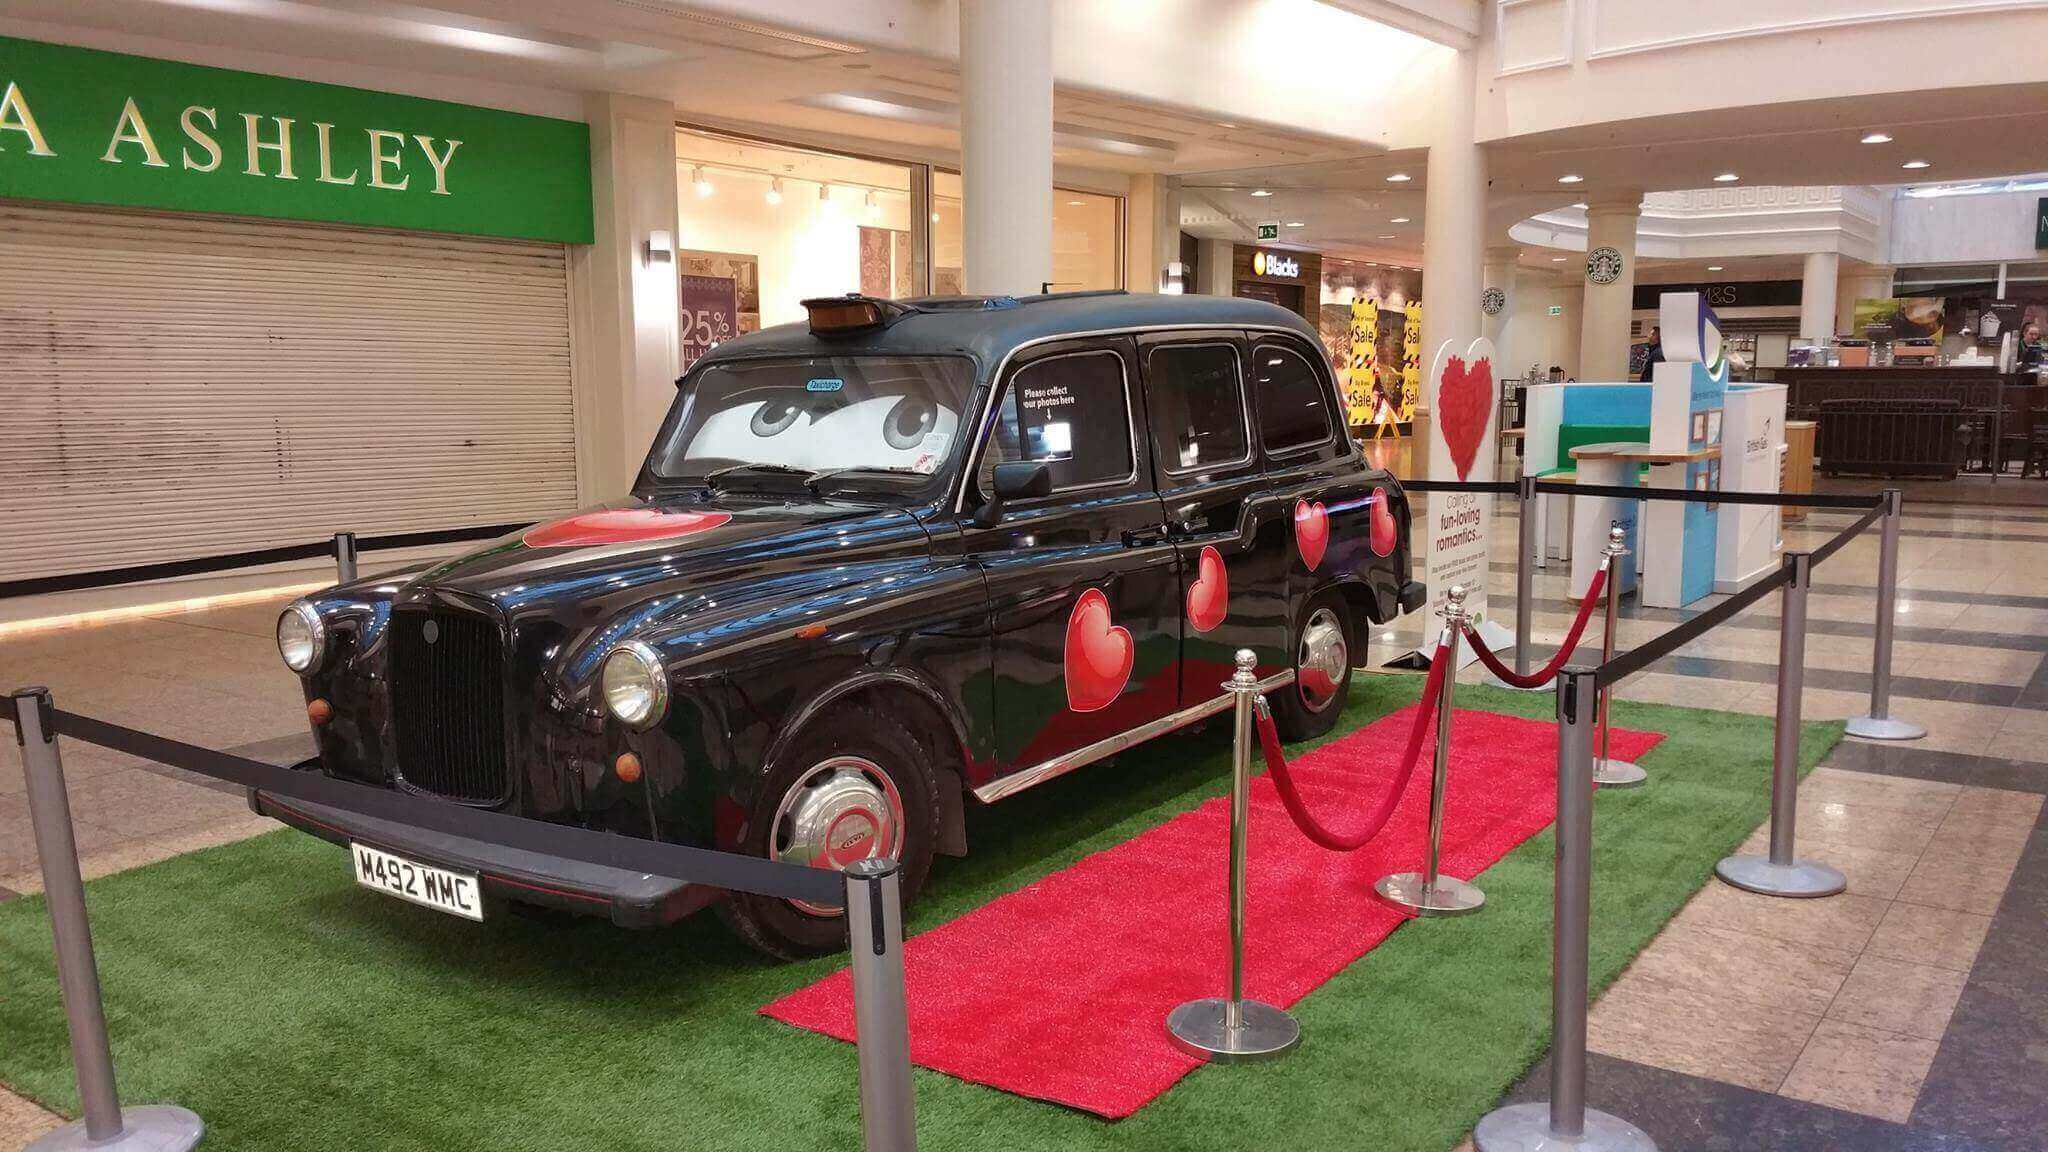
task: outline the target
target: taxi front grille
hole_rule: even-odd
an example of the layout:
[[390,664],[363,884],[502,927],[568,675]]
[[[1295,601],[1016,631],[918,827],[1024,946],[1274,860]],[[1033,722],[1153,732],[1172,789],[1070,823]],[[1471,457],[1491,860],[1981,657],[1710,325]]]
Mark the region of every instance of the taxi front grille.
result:
[[498,630],[489,616],[437,607],[396,610],[389,626],[393,721],[400,777],[405,784],[420,791],[470,803],[495,805],[510,794],[506,745],[504,656]]

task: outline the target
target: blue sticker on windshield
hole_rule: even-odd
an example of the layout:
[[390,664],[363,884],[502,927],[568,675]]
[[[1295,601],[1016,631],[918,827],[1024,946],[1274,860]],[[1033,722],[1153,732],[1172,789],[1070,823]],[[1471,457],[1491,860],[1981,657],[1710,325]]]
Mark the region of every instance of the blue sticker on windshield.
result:
[[844,387],[844,380],[837,378],[820,378],[807,381],[807,392],[838,392]]

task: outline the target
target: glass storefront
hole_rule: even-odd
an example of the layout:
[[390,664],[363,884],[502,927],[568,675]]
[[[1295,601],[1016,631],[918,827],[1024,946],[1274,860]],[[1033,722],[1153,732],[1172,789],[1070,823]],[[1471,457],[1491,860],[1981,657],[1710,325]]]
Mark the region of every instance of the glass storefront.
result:
[[[1053,194],[1052,292],[1111,289],[1124,287],[1122,197],[1055,187]],[[933,292],[940,294],[960,294],[964,252],[961,175],[954,172],[935,169],[932,174],[932,210],[930,214],[933,257]]]
[[[678,225],[676,239],[684,365],[718,340],[803,318],[802,299],[853,292],[893,298],[960,293],[964,259],[961,175],[919,164],[816,150],[699,129],[677,128]],[[1113,195],[1054,188],[1053,291],[1123,287],[1123,199]]]

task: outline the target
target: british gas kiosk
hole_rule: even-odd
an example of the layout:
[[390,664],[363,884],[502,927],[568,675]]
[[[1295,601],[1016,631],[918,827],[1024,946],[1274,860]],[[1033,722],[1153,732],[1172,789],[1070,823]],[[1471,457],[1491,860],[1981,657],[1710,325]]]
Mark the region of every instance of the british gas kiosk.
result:
[[[1653,368],[1647,487],[1711,492],[1720,490],[1722,474],[1721,448],[1726,416],[1729,367],[1723,353],[1719,320],[1700,293],[1665,293],[1659,300],[1664,359]],[[1679,608],[1715,591],[1720,508],[1717,504],[1688,501],[1643,501],[1640,603],[1650,607]]]

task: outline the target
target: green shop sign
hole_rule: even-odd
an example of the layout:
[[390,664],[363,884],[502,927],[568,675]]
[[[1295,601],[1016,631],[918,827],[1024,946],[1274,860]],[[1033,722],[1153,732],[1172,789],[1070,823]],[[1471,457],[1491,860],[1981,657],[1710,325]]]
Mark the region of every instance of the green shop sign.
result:
[[0,37],[0,197],[204,212],[578,243],[593,240],[589,132],[586,124],[312,82]]

